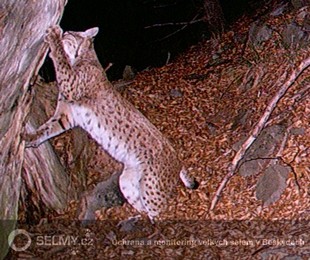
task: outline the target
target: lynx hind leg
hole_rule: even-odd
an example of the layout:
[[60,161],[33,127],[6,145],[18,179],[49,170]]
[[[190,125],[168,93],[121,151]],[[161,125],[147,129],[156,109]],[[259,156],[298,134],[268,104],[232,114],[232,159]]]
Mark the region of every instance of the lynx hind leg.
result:
[[168,189],[166,190],[160,189],[160,183],[157,181],[155,176],[144,176],[141,181],[141,199],[148,216],[152,222],[155,217],[166,207],[168,198],[169,198],[170,194]]
[[123,195],[128,202],[130,204],[137,210],[144,213],[145,209],[142,203],[140,195],[140,182],[141,174],[139,174],[139,169],[133,167],[129,167],[125,166],[124,167],[123,171],[119,178],[119,183],[120,189]]
[[198,183],[193,176],[190,175],[187,170],[183,167],[181,171],[180,172],[180,177],[185,186],[190,189],[197,189],[199,185]]

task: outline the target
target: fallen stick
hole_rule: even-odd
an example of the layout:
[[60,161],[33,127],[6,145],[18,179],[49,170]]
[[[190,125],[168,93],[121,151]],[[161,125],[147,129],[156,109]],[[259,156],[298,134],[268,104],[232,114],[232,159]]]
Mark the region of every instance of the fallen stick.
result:
[[[301,74],[310,64],[310,57],[301,62],[299,66],[294,70],[292,72],[288,79],[275,95],[270,102],[267,107],[264,113],[255,127],[250,133],[249,137],[247,139],[242,145],[235,155],[231,163],[228,168],[228,172],[220,184],[212,200],[210,210],[212,211],[215,207],[220,197],[222,191],[230,179],[230,178],[234,176],[237,168],[240,161],[244,156],[246,151],[252,144],[256,139],[261,132],[280,99],[284,96],[288,89],[292,86],[295,81]],[[287,73],[288,72],[284,72],[279,80],[286,77]]]

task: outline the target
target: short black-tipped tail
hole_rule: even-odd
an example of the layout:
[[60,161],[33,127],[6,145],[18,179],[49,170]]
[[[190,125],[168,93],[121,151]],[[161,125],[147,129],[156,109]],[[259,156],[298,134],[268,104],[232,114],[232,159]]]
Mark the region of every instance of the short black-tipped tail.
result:
[[185,186],[190,189],[197,189],[199,187],[199,183],[195,180],[195,178],[188,173],[183,167],[180,173],[180,177]]

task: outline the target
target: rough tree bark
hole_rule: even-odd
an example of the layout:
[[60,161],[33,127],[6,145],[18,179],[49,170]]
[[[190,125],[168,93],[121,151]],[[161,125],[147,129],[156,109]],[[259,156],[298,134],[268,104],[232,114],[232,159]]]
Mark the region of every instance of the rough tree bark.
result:
[[[31,98],[27,91],[44,60],[47,50],[47,45],[42,41],[46,30],[49,26],[58,22],[63,12],[67,0],[42,0],[38,1],[20,0],[2,0],[0,4],[0,112],[0,218],[1,220],[0,225],[0,260],[4,257],[8,250],[7,238],[9,233],[15,227],[17,218],[19,197],[22,181],[21,173],[24,154],[24,144],[21,140],[20,135],[26,115],[29,111]],[[52,178],[51,172],[43,172]],[[40,154],[37,158],[44,158],[44,154]],[[32,180],[36,179],[38,176],[33,175]],[[28,157],[34,155],[29,152]],[[32,171],[28,171],[29,177]],[[53,156],[49,152],[49,156]]]
[[[25,203],[23,209],[26,210],[26,205],[30,203],[36,205],[42,202],[45,208],[55,210],[60,214],[70,198],[69,195],[69,181],[65,170],[61,164],[52,147],[47,141],[45,144],[40,146],[37,148],[26,148],[24,155],[24,161],[22,171],[22,175],[23,183],[27,186],[25,190],[28,191],[29,195],[36,195],[34,196],[28,196],[27,203]],[[56,104],[57,100],[58,89],[55,82],[51,83],[46,83],[37,79],[34,87],[35,91],[35,97],[32,102],[29,119],[24,127],[27,132],[33,132],[49,118],[50,118],[53,113],[55,108],[50,105],[52,103]],[[26,199],[22,197],[23,201]]]

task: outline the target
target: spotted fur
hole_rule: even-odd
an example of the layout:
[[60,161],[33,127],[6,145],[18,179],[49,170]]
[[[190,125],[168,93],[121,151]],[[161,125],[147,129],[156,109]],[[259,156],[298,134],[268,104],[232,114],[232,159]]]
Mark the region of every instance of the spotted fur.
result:
[[180,177],[187,187],[193,188],[193,179],[189,178],[182,166],[175,150],[169,142],[154,125],[149,122],[136,108],[119,94],[108,80],[104,71],[97,58],[93,45],[93,38],[98,32],[98,28],[93,28],[83,32],[67,32],[63,34],[60,26],[53,26],[48,31],[45,40],[50,46],[50,56],[54,63],[59,91],[58,104],[54,115],[34,133],[26,135],[27,145],[35,147],[48,139],[76,126],[80,126],[90,134],[110,155],[123,164],[124,168],[119,180],[121,191],[129,203],[140,212],[146,212],[151,219],[158,215],[166,206],[166,202]]

